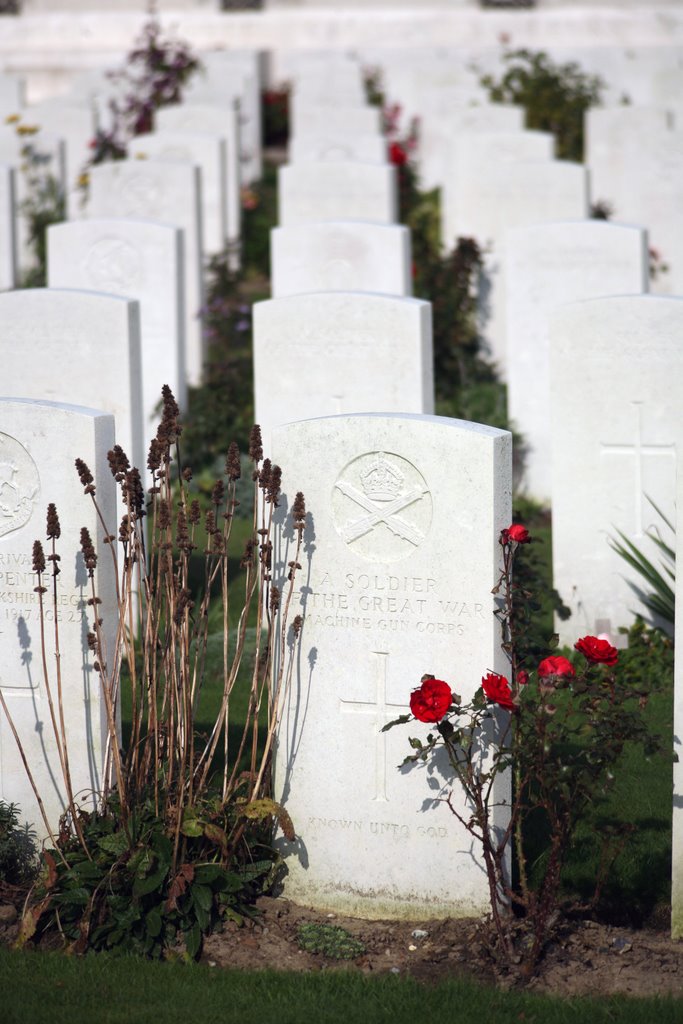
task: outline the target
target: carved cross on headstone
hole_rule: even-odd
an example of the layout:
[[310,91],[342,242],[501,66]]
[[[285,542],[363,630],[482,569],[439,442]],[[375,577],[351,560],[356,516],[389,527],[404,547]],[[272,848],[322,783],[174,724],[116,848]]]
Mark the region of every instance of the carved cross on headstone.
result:
[[387,679],[387,663],[390,653],[382,651],[375,651],[371,654],[376,658],[376,695],[374,701],[349,701],[340,699],[340,707],[343,712],[373,716],[376,736],[375,743],[375,790],[374,801],[388,802],[386,790],[387,769],[386,760],[386,748],[387,734],[382,732],[383,726],[407,710],[407,704],[397,704],[389,702],[386,695]]
[[673,458],[675,463],[676,452],[674,443],[664,445],[644,444],[643,439],[642,421],[643,403],[636,401],[631,403],[635,412],[635,441],[631,444],[600,444],[601,454],[606,456],[621,455],[632,456],[635,460],[635,488],[634,499],[635,521],[635,537],[643,537],[643,466],[644,458],[649,456]]

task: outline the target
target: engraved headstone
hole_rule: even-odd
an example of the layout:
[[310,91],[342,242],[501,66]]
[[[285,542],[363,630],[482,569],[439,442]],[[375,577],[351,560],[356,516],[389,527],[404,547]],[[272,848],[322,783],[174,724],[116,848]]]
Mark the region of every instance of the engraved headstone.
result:
[[290,139],[288,151],[289,164],[316,161],[352,161],[383,164],[387,162],[387,142],[384,136],[376,134],[357,134],[343,137],[339,137],[332,126],[328,130],[317,135],[308,134]]
[[522,130],[524,126],[524,111],[522,107],[487,103],[479,105],[463,105],[420,120],[420,142],[418,150],[420,179],[423,187],[429,189],[445,186],[451,173],[449,154],[451,145],[458,146],[459,136],[481,132],[492,133],[497,132],[508,133]]
[[239,242],[241,231],[241,173],[239,153],[239,134],[238,111],[230,107],[196,103],[183,103],[160,108],[156,113],[155,122],[159,131],[176,130],[203,132],[219,136],[225,140],[225,181],[224,185],[226,240],[230,246],[236,247]]
[[17,277],[16,218],[16,172],[12,166],[5,164],[0,164],[0,291],[15,288]]
[[646,536],[648,528],[660,522],[648,499],[654,501],[668,519],[673,520],[677,454],[683,447],[683,419],[680,414],[680,397],[683,392],[683,299],[648,296],[602,297],[564,306],[551,317],[551,380],[548,399],[552,414],[552,492],[554,585],[573,614],[568,623],[557,623],[562,643],[582,635],[608,633],[614,642],[619,640],[617,630],[645,611],[629,583],[642,586],[642,581],[610,547],[608,536],[618,540],[617,529],[657,562],[657,548]]
[[23,115],[32,124],[39,125],[42,131],[56,130],[64,141],[65,177],[66,191],[65,195],[67,215],[72,218],[80,215],[82,195],[78,185],[80,174],[84,171],[91,156],[89,145],[95,134],[96,124],[94,110],[84,106],[72,105],[68,99],[61,98],[44,101],[27,109]]
[[147,464],[143,435],[142,385],[139,308],[137,301],[87,291],[48,289],[25,289],[0,294],[0,364],[3,368],[2,389],[5,396],[62,402],[100,409],[115,416],[117,441],[125,450],[131,463],[141,468]]
[[328,220],[363,220],[378,223],[395,223],[398,219],[398,204],[396,170],[394,166],[341,161],[299,163],[280,167],[278,175],[279,225],[284,226]]
[[96,218],[115,216],[136,219],[148,219],[177,226],[184,230],[186,372],[189,385],[200,383],[205,356],[205,340],[199,313],[203,306],[203,257],[200,197],[200,173],[198,168],[188,164],[153,160],[124,160],[95,165],[91,170],[87,215]]
[[156,432],[158,420],[155,410],[159,404],[163,385],[169,385],[182,409],[186,404],[182,243],[182,229],[149,221],[92,219],[55,225],[48,229],[48,285],[53,288],[74,288],[108,293],[138,300],[140,305],[141,348],[145,449]]
[[[446,680],[467,701],[487,671],[506,671],[491,591],[499,570],[499,532],[510,520],[511,435],[490,427],[437,417],[379,415],[334,417],[290,424],[274,431],[273,457],[282,468],[284,482],[304,481],[307,510],[302,579],[295,591],[295,609],[305,618],[288,706],[284,711],[277,752],[275,789],[292,817],[299,841],[281,847],[287,862],[286,895],[306,906],[358,916],[414,919],[485,913],[489,897],[479,849],[440,799],[450,791],[449,771],[396,770],[409,749],[407,729],[380,732],[385,723],[407,712],[410,692],[426,672]],[[283,583],[292,549],[285,543],[275,551],[274,578]],[[507,784],[499,779],[495,800],[499,803],[497,825],[504,825]],[[294,494],[287,491],[281,503],[281,515],[291,506]],[[411,735],[426,734],[429,727],[414,723]],[[463,795],[454,791],[453,797],[464,810]]]
[[510,228],[560,220],[577,220],[588,216],[588,175],[581,165],[565,161],[508,159],[480,161],[474,157],[471,161],[466,148],[458,152],[457,160],[463,162],[457,173],[458,187],[457,201],[442,207],[443,240],[447,247],[452,246],[457,237],[473,237],[485,251],[480,291],[484,335],[499,366],[504,370],[506,354],[505,329],[505,271],[503,247],[505,232]]
[[227,234],[226,213],[227,200],[225,189],[227,161],[226,142],[223,137],[202,132],[167,129],[150,133],[132,140],[129,145],[129,155],[135,159],[148,159],[188,163],[199,167],[201,172],[202,235],[205,253],[215,255],[223,250]]
[[412,294],[410,230],[402,225],[381,225],[362,222],[343,221],[315,223],[271,229],[271,272],[273,298],[307,292],[334,291],[374,292],[404,296]]
[[652,282],[652,290],[660,294],[683,295],[683,232],[681,228],[681,210],[683,206],[683,130],[679,127],[672,130],[667,112],[661,109],[642,111],[625,107],[618,111],[596,111],[602,117],[592,116],[587,118],[588,132],[587,162],[590,170],[593,196],[610,202],[614,216],[623,222],[640,224],[647,229],[650,245],[657,255],[657,273]]
[[434,412],[431,305],[422,300],[367,293],[338,292],[295,295],[254,304],[254,337],[255,419],[261,426],[267,448],[273,427],[299,419],[371,411],[425,413]]
[[647,234],[640,228],[593,220],[571,222],[557,222],[512,229],[506,233],[504,262],[507,292],[506,315],[508,414],[524,439],[524,470],[521,485],[526,492],[541,501],[549,501],[551,484],[551,410],[548,398],[550,383],[548,317],[562,304],[601,296],[639,294],[648,290]]
[[[97,499],[107,524],[116,525],[114,482],[105,457],[115,442],[113,416],[90,409],[48,402],[0,398],[0,689],[47,813],[49,826],[55,833],[67,799],[48,704],[48,685],[56,708],[55,617],[58,627],[64,715],[73,793],[77,803],[93,808],[93,792],[101,787],[106,750],[107,729],[99,676],[92,667],[95,657],[88,649],[87,632],[92,629],[92,608],[86,605],[91,593],[80,545],[80,528],[87,527],[98,555],[98,610],[108,651],[114,651],[116,612],[113,564],[91,499],[85,495],[72,462],[81,457],[96,477]],[[21,818],[33,826],[40,840],[48,834],[5,713],[0,707],[0,800],[19,804]],[[61,558],[57,602],[53,604],[51,588],[43,595],[47,680],[41,651],[41,617],[32,557],[33,541],[40,540],[47,556],[52,552],[46,539],[46,511],[48,503],[55,503],[62,531],[56,549]]]

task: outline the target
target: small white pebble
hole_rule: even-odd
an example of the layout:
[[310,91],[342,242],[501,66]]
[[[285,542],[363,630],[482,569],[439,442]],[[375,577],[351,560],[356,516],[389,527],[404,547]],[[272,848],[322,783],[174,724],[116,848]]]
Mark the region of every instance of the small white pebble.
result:
[[417,947],[415,944],[411,944],[408,946],[408,950],[411,951],[416,951]]
[[394,974],[398,974],[400,973],[400,969],[396,967],[392,967],[390,970],[390,973]]
[[423,939],[428,937],[428,931],[421,929],[415,929],[411,934],[414,939]]
[[208,966],[213,968],[217,966],[217,962],[212,960],[209,960],[208,962]]
[[328,919],[332,919],[335,918],[336,915],[333,913],[329,913],[326,915]]

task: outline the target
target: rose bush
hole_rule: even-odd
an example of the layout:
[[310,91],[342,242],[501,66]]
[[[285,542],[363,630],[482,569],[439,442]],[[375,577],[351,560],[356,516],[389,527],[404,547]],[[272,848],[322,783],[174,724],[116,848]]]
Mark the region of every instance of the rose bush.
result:
[[[592,902],[572,905],[563,898],[563,867],[579,827],[586,829],[586,812],[604,796],[617,774],[616,763],[628,742],[641,744],[646,757],[662,749],[661,740],[649,733],[643,713],[649,693],[648,685],[615,670],[619,654],[607,640],[587,635],[574,644],[586,660],[576,667],[565,655],[549,653],[531,668],[529,648],[519,641],[527,628],[534,595],[514,581],[514,560],[531,539],[525,526],[515,524],[501,532],[502,570],[494,594],[498,596],[495,612],[502,629],[502,646],[510,665],[509,676],[487,671],[469,704],[461,702],[447,681],[426,677],[410,697],[411,715],[403,715],[384,729],[415,720],[437,726],[424,737],[410,739],[411,752],[400,767],[427,761],[444,747],[452,770],[452,784],[440,796],[464,829],[480,844],[491,896],[491,918],[483,932],[485,944],[498,964],[528,979],[562,920],[562,909],[586,909],[596,903],[613,861],[630,835],[628,824],[595,830],[599,866]],[[496,785],[497,776],[511,771],[512,796],[504,801],[510,817],[501,822],[500,785]],[[530,853],[525,841],[530,827],[546,846]],[[457,786],[465,796],[465,809],[459,795],[453,800],[450,792]],[[498,715],[492,704],[515,714]],[[481,758],[482,746],[488,746],[489,757]]]

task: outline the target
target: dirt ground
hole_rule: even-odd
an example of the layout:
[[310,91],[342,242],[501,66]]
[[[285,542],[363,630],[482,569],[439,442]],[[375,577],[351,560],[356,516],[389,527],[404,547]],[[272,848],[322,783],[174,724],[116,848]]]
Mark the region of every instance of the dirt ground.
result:
[[[467,977],[509,988],[516,983],[513,978],[497,975],[481,947],[475,920],[403,921],[368,921],[312,911],[281,898],[263,897],[257,902],[257,922],[248,921],[241,928],[231,922],[205,941],[201,961],[214,968],[269,969],[288,971],[355,970],[367,975],[400,974],[430,985],[455,977]],[[567,924],[550,947],[534,978],[527,984],[530,990],[562,996],[623,994],[633,996],[673,995],[683,997],[683,942],[671,942],[668,931],[668,914],[665,908],[651,919],[648,927],[636,930],[588,921]],[[301,925],[333,925],[343,929],[361,943],[365,951],[353,959],[338,959],[300,949],[299,939]],[[18,933],[16,907],[0,903],[0,944],[10,945]]]
[[[513,980],[495,976],[477,938],[477,922],[450,919],[425,922],[367,921],[310,911],[281,898],[262,898],[258,904],[260,923],[238,928],[232,924],[206,940],[201,960],[217,967],[303,971],[350,969],[372,976],[391,972],[409,976],[428,984],[463,976],[509,986]],[[683,943],[671,942],[668,931],[668,915],[664,910],[648,929],[616,928],[589,921],[569,924],[549,949],[536,975],[528,985],[530,990],[564,996],[625,994],[630,996],[683,995]],[[363,943],[366,952],[351,960],[334,959],[300,950],[298,940],[299,926],[311,923],[340,926]]]

